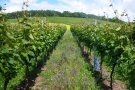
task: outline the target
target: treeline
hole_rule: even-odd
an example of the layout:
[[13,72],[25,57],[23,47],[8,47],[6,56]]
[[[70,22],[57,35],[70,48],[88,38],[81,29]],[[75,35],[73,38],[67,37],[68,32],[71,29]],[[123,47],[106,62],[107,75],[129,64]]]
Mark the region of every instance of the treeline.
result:
[[[51,10],[29,10],[31,11],[27,11],[27,16],[32,17],[45,17],[50,16],[65,17],[70,17],[85,18],[90,18],[94,19],[103,20],[107,21],[107,20],[111,22],[122,22],[124,21],[114,18],[110,19],[112,18],[107,19],[103,16],[97,16],[92,14],[88,14],[81,12],[72,12],[74,13],[67,11],[62,12]],[[23,15],[24,11],[16,11],[18,12],[7,13],[7,18],[10,19],[18,18],[22,18],[24,14]]]
[[[101,19],[105,19],[104,16],[98,16],[91,14],[86,14],[82,12],[72,12],[74,13],[67,11],[62,12],[51,10],[29,10],[31,11],[27,11],[28,16],[31,17],[36,17],[34,16],[39,17],[53,16],[66,17],[73,17],[84,18],[88,18]],[[22,16],[23,18],[23,11],[16,11],[18,12],[7,13],[7,17],[11,19],[13,19],[17,17],[21,18]]]

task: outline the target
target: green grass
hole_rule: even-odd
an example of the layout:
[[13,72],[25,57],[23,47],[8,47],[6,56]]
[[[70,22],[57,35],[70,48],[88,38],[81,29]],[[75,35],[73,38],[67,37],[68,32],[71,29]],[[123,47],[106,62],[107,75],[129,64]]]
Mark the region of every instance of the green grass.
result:
[[97,86],[90,70],[89,64],[87,64],[84,60],[84,59],[81,54],[80,48],[78,47],[77,43],[73,37],[70,30],[67,30],[62,39],[58,44],[56,48],[53,52],[50,58],[47,62],[45,68],[46,66],[46,70],[41,72],[42,73],[38,76],[44,78],[40,86],[39,84],[37,88],[43,88],[40,90],[44,89],[49,90],[98,90],[98,86]]

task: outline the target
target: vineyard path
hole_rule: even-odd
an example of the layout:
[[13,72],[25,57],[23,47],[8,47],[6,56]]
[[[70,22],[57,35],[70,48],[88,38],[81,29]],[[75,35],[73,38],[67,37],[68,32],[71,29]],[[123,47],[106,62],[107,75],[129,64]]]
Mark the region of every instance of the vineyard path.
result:
[[49,59],[47,60],[46,64],[39,75],[38,76],[35,80],[35,83],[33,87],[30,88],[33,90],[97,90],[98,86],[96,85],[95,80],[92,76],[92,73],[89,68],[90,68],[88,62],[87,64],[82,56],[81,51],[79,47],[70,30],[70,25],[66,25],[67,29],[61,40],[58,43],[58,44],[51,54]]

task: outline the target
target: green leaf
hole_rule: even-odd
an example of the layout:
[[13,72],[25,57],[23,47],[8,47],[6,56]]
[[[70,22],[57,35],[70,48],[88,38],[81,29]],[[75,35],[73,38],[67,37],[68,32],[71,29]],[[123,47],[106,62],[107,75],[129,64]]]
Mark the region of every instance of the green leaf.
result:
[[22,52],[21,55],[25,58],[27,59],[25,60],[29,60],[28,55],[27,53]]
[[36,48],[33,44],[32,47],[34,50],[35,52],[36,50]]
[[10,64],[15,64],[17,62],[12,58],[10,58],[9,61]]
[[30,39],[34,40],[34,38],[32,34],[30,34],[29,37]]
[[122,28],[120,27],[119,27],[115,30],[118,31]]
[[20,55],[16,53],[13,53],[13,56],[20,60],[21,60]]
[[28,54],[31,56],[35,56],[35,55],[32,51],[28,51]]
[[26,44],[30,44],[29,43],[27,40],[23,39],[22,42],[24,45]]
[[8,38],[13,39],[15,38],[8,32],[6,32],[6,36],[7,34]]
[[2,48],[1,51],[3,53],[9,53],[9,52],[8,48]]
[[4,25],[2,24],[0,24],[0,29],[4,29]]

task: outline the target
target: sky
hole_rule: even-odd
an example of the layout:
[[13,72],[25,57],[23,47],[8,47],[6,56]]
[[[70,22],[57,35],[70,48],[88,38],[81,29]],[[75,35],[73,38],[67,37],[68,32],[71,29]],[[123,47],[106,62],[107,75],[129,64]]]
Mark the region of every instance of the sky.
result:
[[[132,21],[135,17],[135,8],[134,3],[135,5],[135,0],[28,0],[29,8],[28,6],[27,10],[54,10],[62,12],[64,11],[77,12],[83,12],[89,14],[93,14],[101,16],[103,16],[105,15],[110,18],[114,17],[115,15],[112,8],[108,6],[112,3],[114,8],[114,10],[118,9],[118,15],[119,19],[126,21],[128,20],[126,16],[122,17],[121,16],[122,12],[125,10],[128,14],[129,18],[130,16],[130,21]],[[0,0],[0,5],[3,5],[5,3],[8,5],[4,6],[6,9],[5,13],[6,12],[11,12],[18,11],[22,10],[22,5],[23,1],[27,1],[27,0]]]

